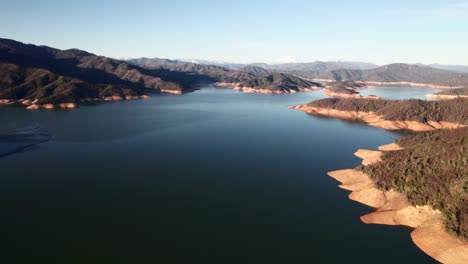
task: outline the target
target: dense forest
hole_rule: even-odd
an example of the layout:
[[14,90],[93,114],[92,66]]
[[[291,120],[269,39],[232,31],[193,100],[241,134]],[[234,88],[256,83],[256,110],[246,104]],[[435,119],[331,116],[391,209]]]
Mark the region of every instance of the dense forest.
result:
[[389,120],[426,122],[431,121],[444,121],[468,125],[468,100],[460,98],[451,100],[429,101],[413,99],[409,100],[384,100],[362,99],[336,98],[326,98],[309,103],[308,106],[323,108],[327,108],[345,111],[373,112],[384,117],[385,119]]
[[464,86],[468,85],[468,74],[460,72],[455,72],[424,66],[399,63],[395,63],[371,69],[358,70],[346,69],[339,69],[323,73],[318,76],[318,78],[325,79],[330,79],[340,81],[363,81],[386,82],[408,82],[447,86]]
[[404,194],[413,205],[430,205],[444,214],[447,229],[454,234],[468,240],[468,127],[451,130],[440,130],[410,135],[396,142],[405,149],[403,150],[384,152],[381,162],[359,168],[368,174],[376,183],[377,187],[383,190],[394,189]]
[[323,87],[323,85],[319,83],[305,80],[294,76],[289,74],[279,73],[273,73],[262,76],[254,78],[241,82],[240,85],[244,87],[250,87],[258,89],[274,90],[289,91],[293,90],[298,91],[301,89],[310,89],[312,88],[319,89]]

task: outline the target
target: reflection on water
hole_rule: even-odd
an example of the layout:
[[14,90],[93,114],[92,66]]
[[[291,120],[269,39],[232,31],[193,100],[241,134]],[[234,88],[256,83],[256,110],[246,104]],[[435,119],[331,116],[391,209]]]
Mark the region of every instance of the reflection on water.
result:
[[50,141],[52,137],[49,133],[42,131],[40,127],[36,126],[31,126],[29,127],[25,127],[9,132],[0,134],[0,157],[10,155],[27,149],[39,144],[44,143]]

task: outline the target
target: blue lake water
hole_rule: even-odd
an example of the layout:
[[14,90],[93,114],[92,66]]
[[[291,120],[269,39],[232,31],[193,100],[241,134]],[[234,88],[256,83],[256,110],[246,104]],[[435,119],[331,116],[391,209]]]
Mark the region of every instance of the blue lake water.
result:
[[360,91],[361,95],[365,96],[372,95],[376,95],[382,98],[389,99],[407,99],[409,98],[425,100],[431,100],[427,98],[426,99],[425,95],[435,93],[442,91],[442,90],[430,88],[431,87],[418,87],[396,86],[378,86],[361,90]]
[[0,108],[1,132],[34,125],[51,134],[54,139],[21,152],[0,158],[0,203],[2,214],[0,218],[0,252],[4,263],[330,263],[435,263],[419,249],[411,242],[408,228],[362,224],[358,218],[372,209],[348,199],[348,192],[337,188],[338,183],[326,175],[327,171],[356,167],[361,161],[352,154],[359,148],[374,149],[397,139],[400,135],[362,124],[312,116],[286,107],[325,97],[321,91],[284,95],[243,94],[232,90],[209,88],[183,95],[155,96],[151,99],[83,106],[71,111],[30,111],[18,108]]

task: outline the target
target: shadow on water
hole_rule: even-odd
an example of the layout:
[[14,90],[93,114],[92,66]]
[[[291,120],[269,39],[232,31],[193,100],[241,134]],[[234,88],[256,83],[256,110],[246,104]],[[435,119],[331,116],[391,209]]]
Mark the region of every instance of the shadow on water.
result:
[[0,157],[8,156],[31,148],[39,144],[47,142],[51,140],[52,136],[47,132],[43,131],[39,126],[36,125],[32,126],[26,127],[5,133],[0,133]]

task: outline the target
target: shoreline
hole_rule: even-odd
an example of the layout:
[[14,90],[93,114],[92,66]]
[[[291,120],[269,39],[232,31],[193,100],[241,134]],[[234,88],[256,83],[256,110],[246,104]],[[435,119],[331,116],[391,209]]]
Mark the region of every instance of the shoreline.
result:
[[[385,85],[394,86],[402,86],[421,87],[429,87],[435,89],[454,89],[463,88],[467,86],[451,86],[441,85],[429,84],[410,82],[387,82],[367,81],[354,81],[357,83],[361,83],[365,85],[369,88],[372,87],[367,84],[378,86],[387,86]],[[327,82],[336,82],[336,80],[328,79],[312,79],[312,81],[329,83]]]
[[371,126],[382,128],[388,130],[408,130],[416,132],[430,131],[438,129],[451,129],[463,127],[465,125],[443,121],[438,122],[436,121],[429,121],[425,123],[414,121],[410,121],[386,120],[384,117],[371,112],[344,111],[326,108],[322,108],[305,105],[300,105],[296,106],[291,106],[288,108],[303,111],[309,114],[323,116],[331,117],[348,120],[356,120],[364,122]]
[[436,94],[427,94],[424,96],[431,99],[448,100],[462,98],[468,98],[468,95],[454,95],[440,94],[434,93]]
[[[46,104],[36,104],[38,99],[33,100],[27,99],[22,99],[14,101],[7,99],[0,99],[0,105],[11,106],[21,106],[29,110],[42,110],[65,109],[73,109],[78,107],[79,103],[75,103],[69,102],[70,103]],[[113,96],[98,98],[89,98],[80,100],[80,103],[106,102],[128,100],[132,100],[147,99],[151,97],[148,95],[142,95],[140,96],[127,96],[123,97],[119,96]]]
[[318,87],[302,88],[298,88],[298,91],[294,90],[274,90],[262,89],[250,87],[246,87],[242,86],[238,83],[220,82],[216,82],[218,83],[214,83],[214,86],[221,87],[226,87],[245,93],[249,93],[270,94],[286,94],[302,92],[308,92],[323,89]]
[[363,99],[372,99],[376,100],[383,99],[379,97],[374,95],[362,96],[362,95],[358,93],[354,94],[349,94],[334,92],[329,91],[328,89],[324,89],[324,94],[331,97],[340,98],[344,98]]
[[[440,262],[457,264],[468,263],[468,242],[462,240],[448,233],[444,228],[442,215],[439,211],[432,209],[429,205],[421,206],[411,206],[404,195],[393,190],[384,192],[376,188],[373,181],[368,175],[354,169],[346,169],[342,170],[333,171],[326,173],[331,177],[341,183],[340,188],[351,191],[349,199],[366,205],[375,208],[375,211],[360,217],[361,221],[366,224],[374,224],[406,226],[412,228],[411,237],[416,246],[418,247],[428,255]],[[373,163],[382,161],[380,158],[384,151],[395,151],[402,148],[395,143],[378,147],[380,151],[364,150],[359,150],[354,154],[362,159],[362,164],[366,166]]]

